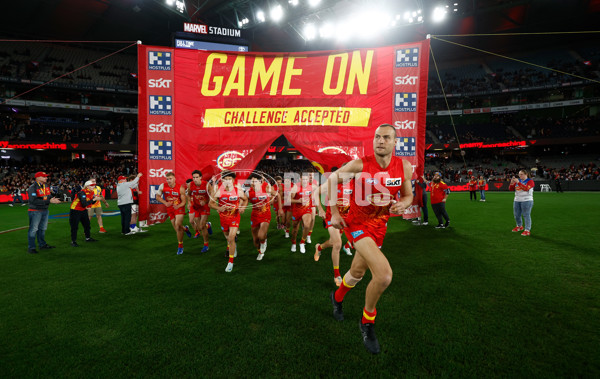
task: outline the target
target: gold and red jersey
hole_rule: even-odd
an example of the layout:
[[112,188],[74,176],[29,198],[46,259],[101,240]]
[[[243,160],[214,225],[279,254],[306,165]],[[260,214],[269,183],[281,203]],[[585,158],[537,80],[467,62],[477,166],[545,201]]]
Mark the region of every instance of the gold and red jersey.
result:
[[[190,197],[191,202],[191,206],[195,208],[202,208],[208,206],[209,200],[208,187],[208,183],[209,182],[202,180],[200,185],[196,185],[194,181],[190,182],[188,193]],[[202,202],[205,205],[201,205]]]
[[[336,204],[340,215],[343,218],[347,218],[353,198],[354,186],[354,181],[352,180],[345,183],[338,183],[337,188],[337,200]],[[331,211],[329,205],[326,208],[326,220],[331,220]],[[326,204],[328,204],[328,200],[326,200]]]
[[270,214],[270,203],[271,197],[269,193],[267,192],[268,188],[268,184],[265,182],[263,182],[259,191],[257,192],[254,187],[251,187],[248,193],[249,202],[252,204],[252,214]]
[[224,185],[219,189],[219,193],[218,202],[219,206],[223,206],[227,209],[220,213],[221,216],[235,216],[239,215],[239,211],[240,199],[237,187],[234,187],[230,190],[226,190]]
[[376,160],[374,155],[363,157],[363,170],[355,180],[353,192],[353,198],[348,215],[350,222],[354,224],[362,224],[376,227],[386,224],[390,216],[389,208],[393,203],[397,196],[405,180],[403,159],[393,156],[388,167],[382,168]]
[[436,204],[441,203],[445,196],[446,196],[446,192],[444,192],[448,189],[448,185],[445,182],[441,181],[438,183],[436,183],[432,181],[433,182],[430,182],[431,191],[430,189],[431,197],[431,204]]
[[89,190],[85,188],[78,192],[75,196],[71,204],[70,209],[73,210],[83,211],[91,207],[93,203],[92,199],[94,198],[94,191]]
[[477,181],[475,180],[470,180],[468,183],[469,190],[471,191],[475,191],[477,188]]
[[162,185],[163,189],[162,190],[164,197],[165,200],[172,203],[172,205],[177,205],[181,203],[181,186],[179,183],[175,183],[175,187],[170,187],[167,181]]
[[293,214],[302,215],[300,214],[308,213],[312,212],[311,207],[312,209],[312,192],[313,188],[310,183],[305,186],[299,186],[293,198],[295,200],[302,200],[302,202],[292,203],[292,210]]
[[486,185],[486,181],[482,179],[477,181],[477,185],[478,189],[483,190],[484,190]]

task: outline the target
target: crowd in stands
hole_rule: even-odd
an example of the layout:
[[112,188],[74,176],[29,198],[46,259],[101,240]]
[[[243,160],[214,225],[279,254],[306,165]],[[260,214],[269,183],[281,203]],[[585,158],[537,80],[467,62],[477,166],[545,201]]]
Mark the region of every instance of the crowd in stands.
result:
[[305,160],[291,160],[287,161],[281,160],[261,160],[256,169],[261,172],[265,173],[273,178],[278,175],[282,175],[287,172],[293,172],[297,173],[306,172],[314,172],[316,171],[313,165],[309,161]]
[[[517,66],[509,60],[507,66],[514,69],[503,68],[502,62],[495,61],[485,68],[483,62],[469,72],[459,76],[454,72],[459,70],[447,70],[440,73],[445,94],[457,94],[490,92],[505,89],[528,88],[582,81],[581,77],[596,80],[600,79],[600,51],[590,51],[583,55],[589,59],[585,59],[582,54],[582,59],[552,59],[541,62],[532,62],[526,58],[522,61],[534,63],[557,71],[553,71],[528,65],[522,63]],[[440,81],[435,70],[430,70],[428,93],[432,95],[442,95]]]
[[[430,181],[434,172],[440,172],[446,181],[458,183],[467,183],[472,175],[478,176],[482,174],[487,181],[509,181],[514,177],[518,177],[519,170],[523,168],[530,170],[533,177],[545,180],[553,180],[557,177],[561,180],[600,180],[600,167],[597,161],[561,164],[556,160],[544,165],[543,160],[538,159],[534,162],[528,162],[516,156],[509,159],[496,156],[492,158],[482,158],[475,160],[471,159],[464,162],[454,159],[449,160],[444,158],[428,160],[426,165],[425,176]],[[564,157],[561,161],[565,161]]]
[[[123,53],[100,60],[97,60],[111,54],[112,51],[96,50],[74,46],[39,43],[27,43],[13,44],[5,42],[0,45],[0,76],[31,80],[47,81],[63,76],[57,82],[63,85],[69,85],[78,84],[82,85],[109,86],[113,88],[136,90],[137,82],[130,79],[135,78],[136,66],[135,54],[129,53]],[[91,61],[97,61],[90,65]]]
[[114,116],[106,120],[79,120],[72,118],[34,118],[21,114],[18,118],[8,115],[0,118],[0,139],[14,141],[43,142],[66,142],[108,144],[123,144],[123,136],[127,130],[131,131],[130,143],[135,143],[137,139],[137,120],[135,116]]
[[[455,183],[466,183],[472,175],[483,175],[487,181],[507,181],[518,176],[518,171],[522,168],[530,169],[534,178],[551,181],[557,178],[568,181],[585,180],[600,180],[600,168],[598,160],[594,161],[562,164],[567,159],[548,159],[548,165],[538,158],[535,162],[528,162],[526,158],[516,155],[511,157],[485,156],[472,157],[464,162],[458,159],[433,158],[427,160],[425,170],[426,179],[431,180],[434,172],[440,172],[445,181]],[[53,192],[60,197],[71,196],[72,190],[80,187],[83,183],[91,178],[96,178],[99,186],[106,190],[109,195],[116,190],[117,176],[137,173],[137,161],[130,159],[123,159],[111,162],[102,161],[90,163],[84,160],[75,160],[67,164],[63,163],[34,164],[15,161],[0,160],[0,193],[12,193],[18,188],[24,193],[33,181],[33,174],[41,170],[50,174],[49,182]],[[266,160],[262,160],[255,169],[272,177],[290,172],[299,173],[316,170],[308,160],[291,160],[286,162]]]
[[[440,143],[457,143],[456,135],[458,133],[460,143],[477,142],[508,141],[520,139],[511,129],[494,119],[490,124],[456,124],[456,133],[450,124],[441,124],[435,123],[429,124],[425,127],[433,133]],[[426,143],[437,143],[432,140],[430,135],[426,135]]]
[[76,160],[67,164],[63,163],[32,164],[11,160],[0,160],[0,193],[12,193],[16,188],[26,191],[33,182],[33,176],[36,172],[43,171],[50,175],[48,181],[53,193],[63,199],[65,195],[70,196],[73,189],[80,188],[89,178],[96,178],[98,186],[111,192],[116,189],[117,179],[120,175],[127,175],[137,173],[137,161],[130,159],[125,159],[117,162],[98,162],[90,163],[83,160]]
[[581,116],[579,117],[573,117],[557,118],[547,117],[543,118],[537,117],[513,117],[503,122],[510,122],[515,129],[524,137],[529,138],[546,138],[569,137],[575,137],[600,136],[600,118],[597,116]]
[[[76,160],[67,164],[63,163],[33,164],[10,160],[0,160],[0,193],[11,193],[16,189],[21,189],[24,193],[34,180],[33,176],[36,172],[43,171],[50,175],[48,182],[52,187],[52,192],[63,198],[65,194],[70,197],[72,190],[81,187],[83,183],[91,178],[96,178],[99,186],[110,192],[116,190],[117,178],[121,175],[128,175],[137,173],[137,161],[129,159],[125,159],[114,162],[103,161],[90,163],[83,160]],[[283,175],[287,172],[293,172],[298,173],[310,171],[315,171],[311,163],[306,160],[291,160],[287,162],[264,160],[259,163],[256,170],[266,173],[273,178],[278,175]]]
[[[507,114],[492,115],[490,123],[460,123],[455,125],[461,143],[476,142],[488,142],[509,141],[529,139],[600,136],[600,118],[596,116],[586,116],[555,118],[550,116],[542,117],[531,116],[526,113],[511,113]],[[457,142],[454,130],[450,124],[431,123],[427,125],[427,130],[432,132],[440,143],[452,143]],[[426,143],[436,143],[429,134],[426,139]]]

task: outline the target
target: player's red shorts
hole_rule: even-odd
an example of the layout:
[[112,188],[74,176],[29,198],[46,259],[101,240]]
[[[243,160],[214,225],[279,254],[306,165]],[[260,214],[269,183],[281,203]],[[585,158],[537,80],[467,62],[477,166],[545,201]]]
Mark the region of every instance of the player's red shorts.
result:
[[352,243],[354,243],[364,238],[368,237],[372,238],[378,247],[381,247],[387,230],[387,223],[384,219],[377,222],[362,222],[358,218],[350,219],[349,218],[345,220],[348,226],[346,229],[346,235]]
[[[331,221],[331,214],[330,212],[326,212],[326,215],[323,224],[326,229],[332,226]],[[345,215],[342,215],[343,220],[347,223],[347,214],[343,214]]]
[[170,220],[176,219],[175,218],[175,216],[178,215],[185,215],[185,208],[184,206],[177,209],[173,209],[175,208],[171,206],[172,207],[167,207],[167,213]]
[[189,212],[189,215],[193,217],[199,217],[203,215],[210,215],[210,209],[207,205],[203,206],[198,206],[192,205],[192,206]]
[[282,209],[284,213],[291,212],[292,212],[292,207],[290,206],[284,206],[286,205],[282,206]]
[[304,214],[308,214],[311,215],[312,213],[312,208],[310,207],[300,207],[298,208],[292,209],[292,220],[297,221],[301,220]]
[[263,213],[253,212],[251,214],[251,227],[259,227],[261,223],[270,223],[271,219],[271,212],[269,211],[267,212],[261,212]]
[[239,229],[241,216],[238,212],[237,214],[232,216],[230,215],[226,215],[220,214],[220,218],[221,228],[222,229],[224,233],[228,233],[230,228],[234,227],[238,227]]

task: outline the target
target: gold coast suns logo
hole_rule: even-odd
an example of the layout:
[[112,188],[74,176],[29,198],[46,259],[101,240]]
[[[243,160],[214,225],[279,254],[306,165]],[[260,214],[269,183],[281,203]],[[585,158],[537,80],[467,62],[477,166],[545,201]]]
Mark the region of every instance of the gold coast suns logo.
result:
[[351,202],[350,199],[346,198],[338,198],[336,203],[338,207],[349,207]]
[[227,151],[218,156],[217,161],[217,167],[222,170],[229,169],[233,167],[238,161],[242,160],[245,156],[241,152],[235,151]]
[[371,194],[366,196],[366,200],[372,205],[380,207],[389,206],[394,199],[393,195],[384,193],[374,193],[376,194]]
[[349,207],[351,202],[350,197],[352,195],[353,191],[352,189],[343,189],[343,195],[338,197],[337,202],[338,207]]
[[339,153],[346,154],[346,150],[345,152],[342,148],[334,146],[329,146],[321,148],[317,151],[320,153],[322,152],[331,153]]

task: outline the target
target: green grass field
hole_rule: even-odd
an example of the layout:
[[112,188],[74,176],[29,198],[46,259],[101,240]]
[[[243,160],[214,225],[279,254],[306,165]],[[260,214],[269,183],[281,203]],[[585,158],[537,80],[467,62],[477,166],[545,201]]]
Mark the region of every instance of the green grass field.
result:
[[[378,304],[377,331],[383,353],[372,357],[363,346],[358,328],[369,274],[344,300],[345,322],[334,321],[328,294],[334,287],[330,256],[326,251],[319,262],[313,261],[313,245],[326,239],[318,217],[311,248],[305,255],[289,252],[289,242],[272,222],[265,260],[257,261],[249,230],[249,214],[244,215],[234,272],[226,274],[225,241],[221,232],[213,234],[209,253],[200,254],[201,240],[185,239],[185,254],[176,256],[176,239],[170,223],[150,227],[148,233],[124,237],[119,234],[120,217],[105,217],[106,234],[98,234],[95,219],[91,235],[101,241],[85,244],[82,229],[79,233],[80,248],[70,247],[68,218],[52,219],[45,239],[58,248],[28,255],[26,229],[0,235],[0,377],[366,377],[600,377],[600,259],[598,217],[600,213],[600,193],[536,193],[531,238],[512,232],[512,194],[487,192],[488,202],[469,202],[467,193],[451,193],[447,206],[453,225],[447,230],[435,230],[432,211],[429,226],[418,227],[399,219],[391,220],[383,249],[394,270],[394,280]],[[0,231],[28,225],[26,207],[0,206]],[[51,206],[51,215],[69,212],[67,204]],[[342,253],[341,270],[344,274],[352,260]],[[217,216],[211,217],[216,232],[220,229]],[[118,210],[113,200],[110,210]]]

